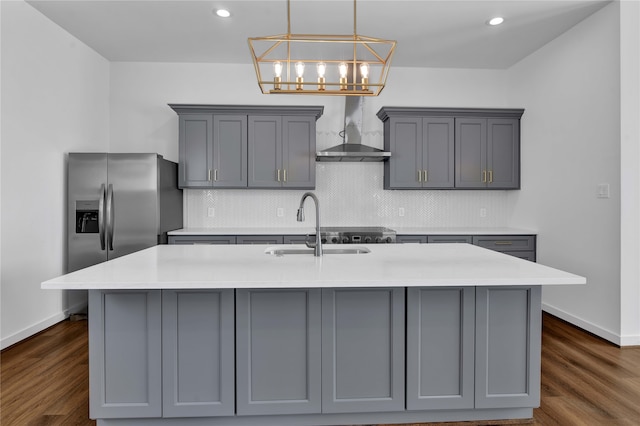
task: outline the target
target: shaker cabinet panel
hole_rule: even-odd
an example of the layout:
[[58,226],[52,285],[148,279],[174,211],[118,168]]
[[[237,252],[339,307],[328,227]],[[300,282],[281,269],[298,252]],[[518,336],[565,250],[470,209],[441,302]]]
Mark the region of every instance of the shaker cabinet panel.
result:
[[487,168],[490,172],[491,183],[489,181],[489,187],[494,188],[517,188],[520,186],[519,179],[520,159],[519,120],[515,119],[488,119],[487,131],[488,151]]
[[249,154],[248,158],[249,168],[249,186],[256,188],[280,187],[283,176],[282,155],[282,124],[281,117],[277,116],[249,116]]
[[368,288],[366,289],[322,289],[322,413],[370,412],[381,411],[404,411],[405,401],[405,327],[405,288]]
[[164,290],[162,296],[163,354],[163,417],[198,417],[231,415],[235,414],[234,333],[234,289],[224,290]]
[[488,174],[486,169],[487,155],[487,148],[486,119],[477,119],[465,118],[456,120],[456,135],[455,139],[456,159],[456,187],[461,188],[483,188],[487,186]]
[[236,357],[237,415],[320,413],[321,409],[321,326],[320,289],[261,290],[257,289],[237,289],[236,294]]
[[315,188],[316,163],[315,158],[316,143],[315,134],[315,118],[302,116],[282,116],[282,145],[283,167],[286,174],[283,177],[282,187],[293,189],[311,189]]
[[475,408],[536,407],[540,404],[541,308],[541,286],[531,287],[477,287],[476,292],[476,362],[475,385]]
[[160,417],[162,413],[161,306],[161,290],[144,290],[116,291],[89,290],[89,317],[90,387],[90,418],[127,418]]
[[461,409],[474,407],[474,349],[475,289],[471,287],[407,288],[407,372],[407,410],[438,409]]
[[389,150],[393,153],[391,158],[384,163],[385,173],[384,179],[385,189],[404,188],[422,188],[421,176],[419,179],[418,173],[422,173],[422,151],[423,147],[422,136],[422,118],[407,117],[409,118],[391,118],[387,124],[389,133],[387,150]]
[[179,119],[179,187],[189,187],[194,188],[211,186],[210,177],[210,171],[213,167],[213,115],[191,114],[182,114]]
[[422,163],[423,175],[423,188],[454,188],[454,122],[453,118],[440,117],[438,118],[423,118],[423,140],[424,144],[423,149]]
[[213,159],[213,169],[211,173],[212,186],[218,188],[241,188],[247,186],[247,165],[245,160],[247,156],[247,117],[243,115],[216,115],[214,116]]

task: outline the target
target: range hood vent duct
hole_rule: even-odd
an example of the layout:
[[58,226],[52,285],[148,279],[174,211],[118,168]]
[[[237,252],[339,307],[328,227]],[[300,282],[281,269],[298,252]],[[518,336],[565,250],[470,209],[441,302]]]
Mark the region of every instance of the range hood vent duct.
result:
[[345,96],[345,114],[344,131],[341,133],[343,137],[343,143],[341,144],[316,153],[316,161],[329,162],[378,162],[387,160],[391,155],[391,153],[361,143],[362,133],[362,128],[363,108],[364,98],[359,96]]

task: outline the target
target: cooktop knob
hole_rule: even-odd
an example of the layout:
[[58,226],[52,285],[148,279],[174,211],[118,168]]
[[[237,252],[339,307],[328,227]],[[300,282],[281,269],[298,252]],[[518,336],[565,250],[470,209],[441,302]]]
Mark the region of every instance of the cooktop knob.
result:
[[338,238],[336,237],[332,237],[331,242],[335,244],[338,243]]
[[383,242],[382,238],[380,237],[376,237],[375,241],[377,242],[375,243],[379,243]]
[[342,237],[342,243],[347,244],[345,243],[349,243],[349,238],[345,236],[346,237]]
[[367,236],[364,238],[364,242],[366,243],[370,243],[372,240],[373,239],[369,236]]

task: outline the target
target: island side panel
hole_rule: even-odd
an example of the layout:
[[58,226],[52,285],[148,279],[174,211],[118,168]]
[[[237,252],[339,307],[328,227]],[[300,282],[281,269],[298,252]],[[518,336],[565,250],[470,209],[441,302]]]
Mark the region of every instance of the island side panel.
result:
[[477,287],[476,292],[476,363],[475,408],[539,407],[540,402],[541,332],[541,286],[515,287]]
[[236,289],[236,403],[237,415],[321,413],[321,333],[321,296],[320,289]]
[[144,291],[132,290],[113,291],[89,290],[89,346],[90,368],[90,418],[129,418],[162,417],[161,330],[161,290]]
[[414,287],[407,289],[407,410],[442,409],[474,409],[474,385],[475,287]]
[[224,290],[164,290],[162,295],[163,353],[163,417],[188,417],[231,416],[235,414],[234,299],[234,289]]
[[405,288],[367,288],[365,289],[322,289],[322,371],[323,413],[371,412],[376,411],[400,411],[405,409]]

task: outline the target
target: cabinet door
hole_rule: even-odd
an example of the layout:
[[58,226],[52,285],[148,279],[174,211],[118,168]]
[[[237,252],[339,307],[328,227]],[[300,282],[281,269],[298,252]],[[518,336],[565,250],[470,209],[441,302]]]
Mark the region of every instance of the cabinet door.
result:
[[388,137],[389,141],[389,149],[392,154],[389,160],[384,163],[384,189],[401,189],[422,188],[422,181],[423,135],[422,118],[416,117],[408,117],[406,118],[390,118],[386,124],[389,128],[384,131],[389,133]]
[[487,168],[489,171],[488,188],[512,189],[516,189],[520,187],[520,161],[519,120],[515,119],[488,119],[487,156]]
[[455,119],[456,130],[455,139],[455,155],[456,159],[455,182],[455,188],[486,188],[488,178],[487,163],[487,119],[459,118]]
[[125,418],[162,417],[161,317],[161,290],[145,291],[141,290],[113,291],[89,290],[89,299],[90,418]]
[[284,235],[283,238],[283,243],[286,244],[305,244],[306,242],[307,236],[305,235]]
[[241,188],[247,186],[247,115],[215,115],[213,125],[214,132],[213,141],[213,171],[211,172],[212,186],[220,188]]
[[432,287],[428,288],[407,288],[407,372],[407,410],[436,409],[461,409],[474,407],[474,351],[475,287]]
[[422,166],[423,172],[422,183],[424,188],[454,188],[454,118],[423,118],[423,137]]
[[295,116],[282,116],[282,154],[283,158],[282,165],[283,169],[282,184],[282,188],[295,189],[315,189],[316,162],[315,157],[316,152],[315,117]]
[[163,326],[162,336],[163,376],[163,417],[182,417],[231,416],[235,414],[234,335],[234,289],[225,290],[166,290],[162,292]]
[[476,341],[475,408],[538,407],[540,402],[541,315],[541,286],[527,287],[477,287],[476,292]]
[[321,322],[321,297],[319,289],[297,289],[279,290],[237,289],[236,294],[236,357],[237,415],[320,413],[321,407],[321,356],[320,352],[321,338],[320,330]]
[[213,152],[213,116],[209,114],[181,114],[179,118],[179,179],[178,184],[180,188],[207,188],[212,186],[211,176]]
[[322,289],[322,413],[370,412],[381,411],[402,411],[405,406],[405,329],[404,288],[368,288],[364,289]]
[[248,186],[254,188],[276,188],[281,187],[283,178],[282,151],[282,120],[280,116],[248,116],[249,132],[249,139],[248,143],[249,151],[248,156],[249,178]]

